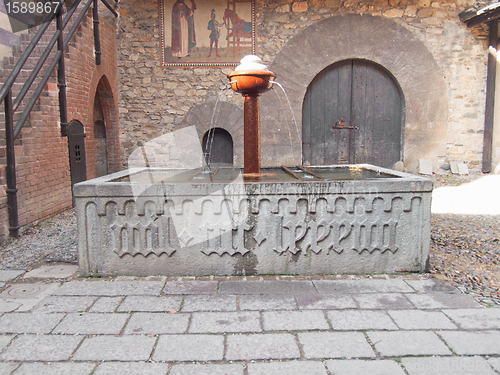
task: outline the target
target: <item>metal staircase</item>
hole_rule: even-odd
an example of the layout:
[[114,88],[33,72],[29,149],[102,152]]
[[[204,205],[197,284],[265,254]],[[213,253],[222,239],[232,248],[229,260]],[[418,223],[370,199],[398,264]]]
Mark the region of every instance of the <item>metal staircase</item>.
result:
[[[100,1],[116,18],[118,15],[110,4],[105,0],[75,0],[72,6],[66,10],[64,6],[65,0],[58,0],[59,5],[57,13],[52,13],[46,21],[40,26],[30,42],[15,64],[0,90],[0,100],[4,102],[5,146],[6,161],[7,197],[10,236],[17,237],[19,232],[16,174],[16,166],[14,142],[19,136],[21,132],[52,74],[57,68],[57,84],[59,91],[59,106],[61,129],[61,136],[67,136],[67,116],[66,93],[65,64],[64,53],[71,40],[92,5],[94,37],[95,61],[96,65],[100,65],[101,61],[98,6]],[[25,73],[27,62],[34,59],[37,61],[29,74]]]

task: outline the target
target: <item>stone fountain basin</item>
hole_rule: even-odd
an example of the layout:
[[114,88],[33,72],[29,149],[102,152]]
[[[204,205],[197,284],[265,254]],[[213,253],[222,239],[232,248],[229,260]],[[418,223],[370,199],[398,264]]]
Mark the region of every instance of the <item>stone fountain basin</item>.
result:
[[210,173],[206,170],[154,169],[131,169],[76,184],[74,188],[77,216],[80,275],[100,274],[147,276],[152,275],[177,276],[283,274],[353,274],[421,272],[427,270],[429,254],[432,181],[422,177],[368,165],[343,166],[263,169],[263,177],[246,179],[239,168],[219,168]]

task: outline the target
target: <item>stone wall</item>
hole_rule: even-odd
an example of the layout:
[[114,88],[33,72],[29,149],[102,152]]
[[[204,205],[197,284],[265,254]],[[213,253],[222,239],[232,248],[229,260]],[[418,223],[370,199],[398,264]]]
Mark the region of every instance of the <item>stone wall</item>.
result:
[[[291,40],[303,34],[307,28],[331,17],[348,14],[369,15],[388,20],[407,30],[426,47],[438,67],[445,86],[445,129],[436,140],[443,146],[434,150],[431,156],[436,171],[449,160],[463,160],[472,168],[480,168],[481,161],[484,115],[487,53],[487,26],[479,26],[469,29],[459,21],[458,14],[473,3],[466,0],[435,1],[423,0],[380,0],[369,2],[350,0],[316,0],[300,1],[284,0],[278,1],[258,0],[256,4],[257,18],[257,54],[272,67],[277,57]],[[119,23],[118,44],[120,87],[120,112],[122,155],[122,164],[126,168],[128,155],[139,145],[150,139],[185,125],[185,116],[193,108],[208,102],[215,102],[221,88],[227,82],[226,75],[231,69],[227,68],[160,68],[159,22],[157,3],[144,0],[125,0],[120,3],[122,16]],[[220,99],[241,108],[243,99],[225,90]],[[287,130],[280,135],[272,134],[269,145],[289,143]],[[419,155],[418,145],[405,151],[405,157],[410,156],[413,160],[430,155]],[[269,139],[263,138],[263,164],[272,164],[274,156],[270,155],[266,161],[265,146]],[[301,122],[301,109],[295,115],[300,128]],[[335,62],[324,56],[326,66]],[[337,38],[334,34],[324,38]],[[401,56],[408,52],[402,49]],[[296,154],[290,161],[298,159]],[[340,35],[344,30],[336,30]],[[401,58],[396,54],[394,60]]]

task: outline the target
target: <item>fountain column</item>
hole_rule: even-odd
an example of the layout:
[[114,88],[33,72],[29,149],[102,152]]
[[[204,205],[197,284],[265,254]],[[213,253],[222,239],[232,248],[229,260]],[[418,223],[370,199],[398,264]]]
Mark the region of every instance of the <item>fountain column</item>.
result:
[[234,71],[228,74],[232,89],[237,92],[242,94],[244,98],[244,174],[249,175],[259,175],[261,171],[260,128],[260,94],[267,91],[272,88],[272,81],[276,76],[273,72],[269,71],[260,58],[254,55],[249,55],[244,57]]

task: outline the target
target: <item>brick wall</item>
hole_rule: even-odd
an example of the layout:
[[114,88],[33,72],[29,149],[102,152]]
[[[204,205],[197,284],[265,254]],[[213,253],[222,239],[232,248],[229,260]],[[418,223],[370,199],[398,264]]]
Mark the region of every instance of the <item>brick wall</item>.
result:
[[[61,136],[56,73],[54,72],[29,119],[29,123],[23,129],[15,150],[18,194],[19,224],[23,226],[71,206],[72,202],[71,185],[67,138]],[[117,101],[118,85],[116,63],[116,26],[101,17],[100,28],[102,62],[100,66],[95,66],[92,19],[90,11],[76,33],[65,54],[67,94],[68,122],[79,121],[84,125],[86,135],[85,139],[87,178],[95,178],[94,141],[94,99],[97,92],[103,105],[108,144],[109,170],[114,171],[120,170],[119,151]],[[8,233],[8,218],[4,195],[4,184],[0,190],[0,238]]]

